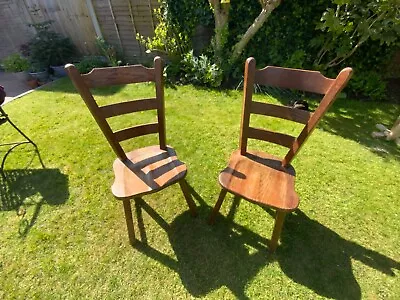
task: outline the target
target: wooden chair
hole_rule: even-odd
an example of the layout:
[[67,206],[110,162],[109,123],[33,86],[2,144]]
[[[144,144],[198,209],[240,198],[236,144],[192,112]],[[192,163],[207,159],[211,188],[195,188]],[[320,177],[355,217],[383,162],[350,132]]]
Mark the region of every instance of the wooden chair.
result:
[[[115,179],[111,189],[114,196],[118,199],[122,199],[130,242],[134,244],[135,238],[131,208],[130,199],[157,192],[175,183],[179,183],[192,215],[196,215],[196,207],[189,192],[185,178],[187,171],[186,165],[178,159],[174,149],[166,144],[165,112],[164,103],[163,70],[163,63],[161,57],[155,57],[154,62],[154,68],[147,68],[141,65],[93,69],[89,74],[81,75],[74,65],[68,64],[66,68],[68,74],[118,158],[114,162],[113,166]],[[147,99],[133,100],[99,107],[89,89],[105,86],[127,84],[141,82],[155,82],[156,97]],[[112,117],[147,110],[157,110],[158,122],[136,126],[113,132],[106,119]],[[125,153],[119,142],[136,137],[154,133],[158,133],[160,144],[138,149]]]
[[[219,174],[219,182],[222,188],[219,198],[210,216],[209,223],[214,223],[216,213],[218,212],[228,191],[253,203],[276,210],[276,219],[270,243],[270,251],[274,252],[277,246],[286,213],[293,211],[299,206],[299,198],[295,191],[295,170],[290,164],[325,113],[351,77],[352,68],[344,68],[335,79],[326,78],[319,72],[268,66],[262,69],[256,69],[256,63],[254,58],[248,58],[245,64],[244,95],[240,137],[240,149],[232,153],[227,167]],[[252,101],[253,84],[267,85],[282,88],[299,90],[325,95],[314,113],[303,110],[282,106]],[[250,126],[250,114],[265,115],[297,122],[305,125],[300,134],[296,137]],[[247,150],[248,138],[266,141],[290,148],[284,158],[279,158],[263,152]]]

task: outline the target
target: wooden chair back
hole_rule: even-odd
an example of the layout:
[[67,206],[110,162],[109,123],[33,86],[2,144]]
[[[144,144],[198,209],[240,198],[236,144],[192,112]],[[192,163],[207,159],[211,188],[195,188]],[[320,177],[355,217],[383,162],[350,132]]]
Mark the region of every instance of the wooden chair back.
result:
[[[122,161],[126,161],[127,157],[120,143],[125,140],[140,136],[154,133],[158,133],[160,147],[163,151],[167,149],[166,142],[165,115],[163,78],[163,60],[159,57],[154,57],[154,68],[147,68],[141,65],[103,68],[96,68],[87,74],[81,75],[74,65],[70,64],[65,66],[66,70],[74,85],[80,94],[109,143],[116,154]],[[115,85],[128,84],[142,82],[155,82],[155,97],[153,98],[132,100],[103,106],[98,106],[90,90],[92,88]],[[112,117],[130,113],[154,109],[157,110],[157,123],[152,123],[130,127],[119,131],[113,132],[109,124],[106,119]]]
[[[245,63],[244,94],[240,139],[240,151],[243,156],[247,153],[247,143],[249,138],[266,141],[280,145],[290,149],[282,161],[282,166],[289,165],[325,113],[333,103],[337,96],[346,85],[352,74],[352,68],[344,68],[334,80],[323,76],[320,72],[269,66],[262,69],[256,69],[256,62],[254,58],[248,58]],[[294,108],[252,101],[253,89],[254,84],[266,85],[275,87],[300,90],[325,95],[314,113]],[[295,137],[290,135],[252,127],[250,125],[250,114],[255,114],[275,117],[293,121],[305,125],[299,136]]]

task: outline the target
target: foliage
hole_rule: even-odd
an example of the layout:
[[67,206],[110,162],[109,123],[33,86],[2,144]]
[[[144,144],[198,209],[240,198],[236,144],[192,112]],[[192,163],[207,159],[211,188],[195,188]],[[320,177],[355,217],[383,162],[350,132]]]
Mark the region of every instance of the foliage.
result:
[[43,71],[47,71],[48,67],[49,66],[44,65],[44,64],[37,61],[35,61],[31,62],[31,63],[28,71],[32,73],[43,72]]
[[[386,93],[382,92],[379,97],[378,91],[383,91],[385,77],[385,73],[379,70],[385,70],[398,46],[394,39],[399,19],[392,19],[397,11],[388,12],[388,5],[396,0],[379,1],[375,0],[362,1],[358,0],[307,0],[283,1],[273,12],[269,17],[267,23],[253,36],[237,61],[232,63],[230,59],[232,50],[258,15],[261,7],[259,1],[230,0],[229,21],[220,62],[215,59],[215,51],[209,49],[215,49],[215,39],[208,49],[203,50],[203,54],[218,65],[219,69],[224,70],[224,76],[229,76],[234,84],[240,81],[243,75],[243,63],[247,57],[252,56],[256,58],[258,66],[273,65],[309,69],[319,69],[327,76],[336,76],[341,68],[351,66],[355,70],[354,75],[347,89],[349,95],[353,94],[364,98],[383,99]],[[190,40],[193,36],[196,26],[201,25],[215,27],[213,12],[207,0],[183,1],[164,0],[163,4],[167,11],[162,16],[162,20],[166,20],[163,31],[165,37],[172,36],[168,31],[172,26],[175,31],[181,32]],[[362,34],[362,18],[366,18],[368,24],[372,25],[368,31],[368,38],[352,53],[344,61],[336,60],[337,65],[325,67],[326,63],[335,59],[337,50],[343,59],[350,52],[342,51],[345,47],[351,44],[355,47],[360,38],[364,40],[366,36]],[[363,75],[370,71],[375,74],[365,88],[360,84],[351,85],[352,81],[365,82]],[[180,74],[179,67],[171,65],[167,74]],[[335,12],[340,5],[338,17],[333,21],[331,14]],[[346,16],[345,11],[345,1],[349,2]],[[190,43],[185,39],[184,46],[190,48]],[[329,51],[324,47],[326,40],[330,46]],[[384,13],[385,18],[376,18]],[[349,36],[353,39],[351,43],[348,42]],[[354,31],[348,31],[351,25]],[[318,60],[323,52],[322,60]],[[336,27],[336,32],[330,29]],[[184,59],[181,51],[180,58]],[[370,88],[373,86],[381,88]]]
[[166,6],[163,6],[155,11],[156,17],[158,21],[157,27],[155,28],[154,37],[145,37],[137,33],[137,39],[142,45],[146,47],[147,53],[154,52],[158,54],[165,55],[174,62],[177,62],[183,58],[184,54],[190,50],[190,42],[187,33],[179,31],[179,28],[170,21],[169,16],[168,10]]
[[196,26],[201,25],[208,27],[214,27],[214,20],[211,8],[207,0],[180,1],[170,0],[164,0],[163,4],[166,10],[166,13],[163,17],[168,19],[170,23],[178,27],[183,33],[191,38],[195,30]]
[[32,62],[36,62],[42,65],[47,67],[51,65],[56,66],[64,64],[68,62],[76,55],[77,51],[71,40],[69,38],[65,38],[50,29],[51,21],[47,21],[41,23],[33,24],[29,25],[36,29],[37,33],[35,37],[30,41],[29,46],[30,58]]
[[2,63],[6,72],[17,72],[26,71],[28,70],[30,65],[28,59],[24,57],[17,53],[10,55],[3,60]]
[[368,94],[368,98],[374,101],[378,101],[382,100],[386,92],[386,83],[382,79],[382,75],[375,71],[366,71],[358,73],[353,79],[349,81],[349,86],[353,94],[358,98],[363,98]]
[[154,52],[167,58],[167,65],[164,72],[168,82],[179,83],[192,83],[196,85],[211,86],[215,87],[220,85],[222,78],[222,72],[215,63],[214,65],[207,56],[203,55],[196,57],[191,50],[192,47],[190,38],[194,35],[195,28],[198,24],[209,25],[213,19],[207,1],[198,0],[189,2],[185,1],[181,3],[174,1],[167,0],[162,2],[161,7],[155,11],[158,22],[155,32],[154,37],[144,37],[138,33],[137,38],[140,43],[146,47],[148,53]]
[[193,50],[185,55],[183,60],[181,64],[182,71],[184,75],[181,79],[182,83],[191,83],[197,85],[209,86],[213,87],[217,87],[221,85],[222,77],[223,73],[214,62],[213,64],[208,57],[204,55],[197,57],[193,55]]
[[[301,68],[310,68],[315,54],[316,50],[310,49],[309,42],[315,35],[315,27],[318,23],[321,16],[330,0],[320,0],[312,1],[312,5],[306,0],[298,0],[296,1],[283,1],[281,5],[271,15],[266,25],[261,28],[249,43],[238,62],[235,66],[235,70],[232,75],[238,79],[243,75],[243,63],[246,58],[250,56],[255,57],[259,66],[272,65]],[[247,4],[245,1],[232,1],[231,21],[229,25],[231,34],[227,46],[232,47],[251,19],[255,18],[259,8],[258,4],[252,2]],[[239,18],[247,20],[246,22],[238,22]]]
[[331,67],[338,66],[354,54],[360,47],[363,44],[370,39],[378,42],[382,45],[391,46],[399,45],[400,37],[400,8],[398,0],[386,0],[382,1],[378,0],[334,0],[333,3],[336,7],[328,7],[322,16],[321,21],[316,28],[324,32],[312,40],[312,44],[320,49],[314,63],[315,67],[325,70]]
[[25,44],[21,44],[19,49],[21,54],[22,54],[22,56],[26,57],[30,57],[30,48],[29,43],[23,43]]
[[102,38],[97,36],[96,40],[96,44],[98,51],[99,49],[100,54],[105,56],[111,65],[112,66],[117,66],[122,64],[121,56],[119,52],[116,49],[116,48],[107,42]]
[[[249,43],[238,63],[234,66],[233,77],[239,80],[243,74],[243,61],[250,56],[255,57],[259,66],[272,65],[310,69],[316,69],[315,61],[321,48],[315,41],[317,36],[329,36],[330,32],[322,32],[316,29],[321,23],[321,17],[327,9],[337,7],[329,0],[321,0],[313,1],[311,6],[306,0],[298,0],[296,1],[283,1],[270,17],[266,26],[262,27]],[[385,75],[380,70],[385,69],[397,47],[393,44],[389,45],[381,44],[379,40],[368,39],[356,52],[345,61],[336,66],[328,68],[323,72],[328,76],[336,76],[339,70],[346,66],[351,66],[355,71],[347,90],[358,97],[384,100],[386,93],[382,89],[385,85],[384,81]],[[242,1],[232,1],[232,5],[230,29],[231,35],[227,47],[232,47],[236,40],[235,36],[240,34],[246,25],[236,20],[247,17],[253,19],[258,9],[254,3],[246,3]],[[369,71],[374,71],[375,76],[370,81],[369,88],[374,80],[374,86],[380,86],[379,89],[364,88],[360,85],[354,91],[352,81],[365,81],[362,75]],[[378,90],[383,92],[378,96]],[[320,65],[318,69],[323,69]]]
[[110,65],[109,64],[107,61],[105,61],[104,57],[94,56],[85,56],[76,66],[80,73],[87,73],[89,72],[94,68],[106,67]]

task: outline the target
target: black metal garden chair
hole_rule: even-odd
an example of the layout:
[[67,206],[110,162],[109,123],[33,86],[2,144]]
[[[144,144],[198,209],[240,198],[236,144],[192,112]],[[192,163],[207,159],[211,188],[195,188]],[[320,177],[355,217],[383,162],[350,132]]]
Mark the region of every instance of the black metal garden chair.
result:
[[37,145],[25,134],[12,122],[7,114],[3,109],[1,106],[4,103],[6,95],[4,88],[0,85],[0,125],[2,125],[8,123],[21,135],[26,139],[25,141],[11,142],[5,143],[1,143],[0,146],[11,146],[6,152],[2,160],[0,168],[0,172],[3,177],[5,177],[3,170],[7,156],[11,153],[13,149],[23,144],[32,144],[35,148],[36,152],[39,153],[38,150]]

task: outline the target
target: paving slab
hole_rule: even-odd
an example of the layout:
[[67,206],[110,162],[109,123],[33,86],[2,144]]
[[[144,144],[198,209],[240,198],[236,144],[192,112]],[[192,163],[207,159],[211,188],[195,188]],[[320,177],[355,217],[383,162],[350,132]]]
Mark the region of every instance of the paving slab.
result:
[[3,86],[5,90],[7,95],[4,104],[24,95],[34,90],[24,81],[22,81],[16,75],[12,73],[0,72],[0,85],[2,85]]

